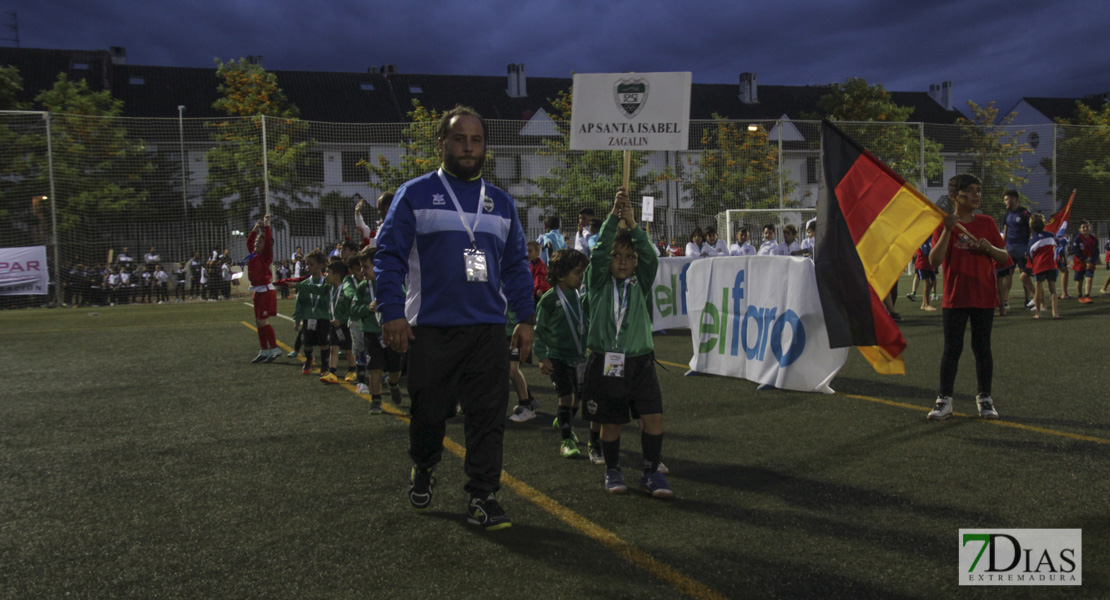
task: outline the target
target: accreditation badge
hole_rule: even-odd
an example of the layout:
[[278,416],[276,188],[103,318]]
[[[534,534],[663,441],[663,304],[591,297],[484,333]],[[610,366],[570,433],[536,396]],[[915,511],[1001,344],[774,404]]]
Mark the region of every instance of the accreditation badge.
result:
[[577,381],[579,385],[583,384],[585,379],[586,371],[586,362],[583,360],[579,361],[575,368]]
[[464,261],[466,276],[468,282],[488,282],[488,271],[485,253],[479,250],[471,248],[464,251]]
[[315,319],[308,319],[306,323],[306,328],[311,331],[315,331],[316,329],[317,324],[317,320]]
[[620,378],[624,377],[625,363],[625,353],[616,351],[607,351],[604,356],[603,371],[603,376]]

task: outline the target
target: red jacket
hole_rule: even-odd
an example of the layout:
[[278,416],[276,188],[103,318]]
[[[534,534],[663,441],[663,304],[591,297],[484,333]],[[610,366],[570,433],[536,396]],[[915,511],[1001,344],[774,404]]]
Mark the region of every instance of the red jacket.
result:
[[273,259],[273,237],[271,228],[267,225],[264,229],[264,241],[262,251],[254,253],[255,241],[258,233],[254,230],[248,235],[246,244],[250,254],[247,261],[247,271],[249,280],[252,287],[269,285],[272,280],[271,266]]
[[536,259],[530,263],[530,268],[533,280],[534,288],[534,297],[538,298],[544,293],[552,288],[547,279],[547,268],[541,259]]

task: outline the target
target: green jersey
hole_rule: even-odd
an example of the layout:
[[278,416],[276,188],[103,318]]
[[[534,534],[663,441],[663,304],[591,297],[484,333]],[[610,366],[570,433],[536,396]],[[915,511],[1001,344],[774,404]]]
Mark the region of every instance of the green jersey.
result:
[[[611,215],[602,224],[595,249],[591,254],[587,284],[591,317],[589,321],[587,347],[597,354],[619,348],[628,358],[653,353],[652,322],[649,300],[658,266],[658,253],[643,228],[631,229],[632,241],[637,253],[637,265],[633,275],[624,280],[615,280],[610,271],[611,253],[618,228],[618,217]],[[619,336],[617,325],[618,316],[620,320]]]
[[376,280],[362,280],[353,289],[354,296],[351,303],[351,318],[360,320],[360,327],[363,332],[378,334],[382,332],[379,312],[370,310],[369,305],[376,301]]
[[332,286],[326,284],[323,277],[318,278],[311,277],[295,284],[297,291],[297,297],[292,318],[297,322],[310,319],[323,320],[331,320],[329,297]]
[[538,361],[549,359],[558,360],[573,366],[584,360],[586,352],[586,334],[588,323],[588,313],[576,290],[564,290],[560,297],[558,285],[544,293],[537,306],[537,319],[533,350]]

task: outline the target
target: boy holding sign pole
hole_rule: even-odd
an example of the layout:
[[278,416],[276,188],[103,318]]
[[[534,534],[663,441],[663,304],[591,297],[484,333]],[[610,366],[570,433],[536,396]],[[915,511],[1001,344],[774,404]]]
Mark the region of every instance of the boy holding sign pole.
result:
[[[651,315],[647,304],[658,266],[658,255],[646,233],[638,227],[626,188],[621,188],[616,195],[612,212],[602,225],[597,245],[590,259],[590,272],[587,283],[592,316],[589,323],[586,344],[589,351],[583,387],[583,396],[586,418],[601,425],[601,445],[607,469],[604,483],[605,491],[615,494],[627,493],[627,489],[620,464],[620,439],[622,425],[629,422],[633,412],[642,419],[641,441],[644,460],[641,484],[653,497],[668,498],[674,495],[659,468],[663,438],[662,397],[654,366]],[[618,221],[623,221],[628,227],[618,232]]]

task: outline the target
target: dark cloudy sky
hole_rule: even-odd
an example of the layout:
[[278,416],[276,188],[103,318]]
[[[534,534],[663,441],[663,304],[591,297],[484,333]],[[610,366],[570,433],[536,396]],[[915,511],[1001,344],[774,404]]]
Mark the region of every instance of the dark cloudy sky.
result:
[[[1023,96],[1077,97],[1110,90],[1110,3],[1103,0],[966,0],[962,1],[882,0],[668,0],[309,0],[0,0],[3,11],[17,10],[21,47],[95,49],[126,46],[129,64],[208,67],[216,56],[225,60],[261,53],[270,70],[362,71],[371,66],[394,63],[402,73],[504,75],[507,63],[524,63],[530,76],[567,77],[571,72],[692,71],[695,83],[738,83],[739,72],[756,72],[761,84],[791,85],[824,84],[857,76],[899,91],[927,91],[930,83],[952,80],[958,107],[995,100],[1006,111]],[[10,29],[1,29],[0,37],[12,37]],[[0,12],[0,23],[8,24],[8,16]]]

